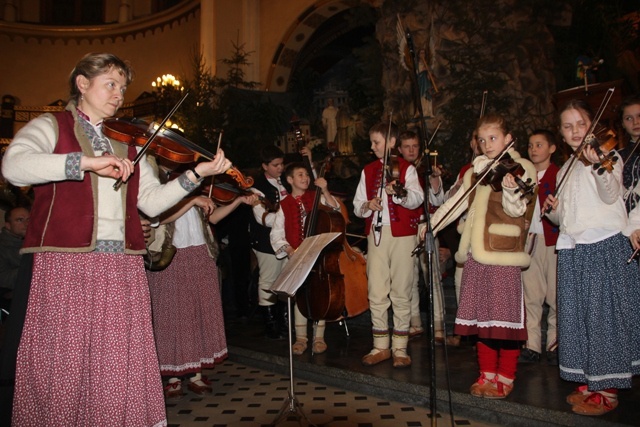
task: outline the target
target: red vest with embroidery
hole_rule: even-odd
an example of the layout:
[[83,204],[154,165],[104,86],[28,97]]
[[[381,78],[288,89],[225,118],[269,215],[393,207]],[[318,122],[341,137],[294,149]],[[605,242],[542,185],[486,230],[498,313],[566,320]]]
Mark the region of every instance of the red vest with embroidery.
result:
[[[408,209],[400,205],[393,203],[392,198],[384,193],[383,197],[386,196],[388,201],[391,231],[394,237],[398,237],[416,235],[422,211],[422,207],[415,209]],[[378,195],[382,176],[382,163],[379,159],[367,165],[364,168],[367,199],[370,200]],[[404,185],[406,181],[406,172],[410,163],[401,158],[398,158],[400,171],[399,181]],[[368,234],[371,229],[372,220],[376,216],[375,212],[365,219],[365,226]]]
[[[556,176],[559,170],[558,166],[553,163],[551,163],[542,178],[538,184],[538,196],[539,206],[543,206],[544,202],[549,194],[554,194],[556,187]],[[559,230],[558,226],[554,224],[545,216],[542,221],[546,246],[555,246],[559,235]]]
[[[95,233],[97,207],[93,192],[90,173],[85,173],[82,181],[63,181],[34,186],[35,197],[30,216],[30,223],[24,241],[23,248],[30,252],[38,251],[85,252],[95,249]],[[137,202],[139,186],[139,167],[135,166],[135,172],[127,183],[125,231],[125,251],[145,251],[144,237],[137,212]],[[53,154],[65,154],[83,151],[74,134],[75,123],[71,111],[53,114],[58,122],[58,140]],[[132,160],[136,154],[135,147],[128,147],[128,158]]]
[[280,204],[284,214],[285,222],[285,237],[290,246],[295,249],[299,247],[304,239],[304,225],[306,216],[313,208],[314,199],[316,194],[314,190],[309,190],[302,195],[299,202],[294,196],[290,196],[283,199]]

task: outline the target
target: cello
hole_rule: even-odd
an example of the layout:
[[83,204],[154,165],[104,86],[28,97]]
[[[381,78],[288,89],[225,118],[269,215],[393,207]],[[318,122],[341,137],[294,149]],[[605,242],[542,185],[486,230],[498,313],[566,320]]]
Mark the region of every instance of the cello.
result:
[[[296,303],[301,313],[307,318],[315,321],[324,320],[339,320],[343,315],[345,304],[345,289],[344,276],[340,269],[339,259],[345,237],[345,222],[343,216],[338,212],[324,206],[320,204],[321,192],[316,190],[313,207],[305,223],[305,238],[322,233],[339,232],[340,236],[324,248],[310,272],[305,282],[296,294]],[[324,176],[326,167],[323,167],[320,173],[320,177]]]
[[[339,256],[339,266],[342,273],[345,287],[344,294],[344,313],[343,317],[348,318],[357,316],[363,313],[369,309],[368,292],[368,282],[366,270],[366,259],[362,253],[353,249],[345,237],[342,244],[342,251]],[[345,225],[348,225],[350,221],[347,208],[341,200],[336,198],[340,206]]]
[[344,312],[342,317],[336,320],[358,316],[369,309],[368,290],[368,281],[366,269],[366,260],[363,254],[351,247],[346,237],[346,227],[350,222],[349,215],[349,211],[343,201],[335,196],[335,198],[340,207],[340,212],[343,217],[345,225],[345,236],[342,243],[342,251],[339,256],[339,266],[344,278],[345,292]]
[[[344,297],[338,295],[339,290],[328,288],[328,296],[321,291],[313,291],[321,293],[318,307],[308,307],[306,291],[302,291],[297,294],[306,294],[302,301],[298,306],[302,314],[313,320],[328,320],[335,321],[361,314],[369,309],[368,294],[368,284],[366,272],[366,260],[362,253],[355,251],[349,244],[345,236],[346,226],[349,222],[348,211],[343,202],[337,198],[344,223],[340,224],[336,212],[319,205],[319,193],[317,193],[313,211],[307,222],[307,230],[317,230],[309,234],[305,234],[305,237],[325,232],[340,232],[342,236],[331,244],[342,248],[338,255],[337,266],[333,264],[335,260],[331,257],[326,258],[330,263],[330,270],[342,274],[343,278]],[[295,135],[299,151],[305,146],[306,141],[300,127],[300,120],[295,116],[290,122]],[[301,156],[310,177],[314,176],[314,168],[307,156]],[[322,172],[323,176],[328,169],[330,164],[328,157]],[[329,307],[329,300],[334,300],[336,307]],[[323,317],[328,311],[333,316]],[[313,269],[311,274],[321,274]],[[322,269],[328,272],[329,265]],[[319,224],[310,226],[318,220]],[[314,283],[319,282],[315,278]],[[311,316],[306,315],[311,312]]]

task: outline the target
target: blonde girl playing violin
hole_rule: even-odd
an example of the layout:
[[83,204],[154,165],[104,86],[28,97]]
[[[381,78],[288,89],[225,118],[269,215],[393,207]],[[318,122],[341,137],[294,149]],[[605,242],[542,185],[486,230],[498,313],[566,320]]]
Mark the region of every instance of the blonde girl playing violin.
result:
[[[640,294],[638,266],[636,262],[626,264],[633,249],[621,232],[627,227],[628,221],[623,199],[622,170],[623,166],[619,160],[610,172],[600,173],[591,166],[576,160],[572,169],[568,172],[569,161],[563,166],[557,176],[558,183],[566,173],[570,173],[557,196],[548,195],[543,208],[551,207],[549,218],[559,225],[560,231],[556,247],[558,252],[558,352],[561,378],[581,384],[566,399],[575,413],[583,415],[601,415],[614,409],[618,406],[617,389],[631,387],[632,375],[640,374]],[[592,111],[583,100],[572,100],[559,112],[560,134],[572,150],[577,150],[591,125]],[[598,163],[598,157],[594,149],[587,146],[582,154],[589,163]]]
[[[432,225],[438,225],[438,231],[468,211],[458,251],[455,256],[457,262],[464,263],[458,311],[456,316],[454,333],[460,335],[478,335],[477,354],[480,376],[470,389],[471,394],[477,397],[493,399],[502,399],[509,395],[513,388],[521,342],[527,339],[525,324],[521,269],[529,265],[530,259],[524,248],[527,231],[525,224],[525,214],[531,204],[516,191],[518,186],[514,176],[508,173],[502,178],[502,191],[494,191],[491,186],[480,184],[463,199],[466,192],[476,183],[479,176],[503,151],[512,140],[504,117],[494,114],[488,114],[479,119],[477,126],[477,141],[483,154],[474,159],[472,167],[464,175],[461,188],[435,212],[432,218]],[[525,169],[521,179],[535,178],[536,171],[532,163],[523,158],[513,149],[509,149],[508,154]]]

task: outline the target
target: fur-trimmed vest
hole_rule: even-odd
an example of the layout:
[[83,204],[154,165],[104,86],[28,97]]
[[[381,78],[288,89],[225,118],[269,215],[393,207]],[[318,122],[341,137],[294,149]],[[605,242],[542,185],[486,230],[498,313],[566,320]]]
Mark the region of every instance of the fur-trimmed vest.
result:
[[[408,209],[400,205],[393,203],[392,197],[384,193],[383,197],[387,196],[392,236],[397,237],[416,235],[422,211],[422,207],[415,209]],[[378,160],[366,165],[364,169],[365,176],[366,190],[368,201],[378,196],[382,175],[382,162]],[[410,163],[398,157],[400,170],[399,181],[404,185],[406,181],[406,172]],[[365,228],[368,235],[371,231],[371,226],[373,219],[376,215],[375,212],[365,219]]]
[[[455,256],[457,262],[462,263],[466,262],[468,252],[472,253],[474,260],[485,265],[515,266],[526,267],[530,265],[530,255],[525,252],[525,243],[528,231],[525,227],[525,215],[515,218],[507,215],[502,206],[502,191],[496,192],[488,185],[478,185],[468,198],[469,212],[465,222],[458,251]],[[531,162],[513,154],[514,160],[521,164],[525,170],[526,177],[536,177],[536,170]],[[475,183],[477,177],[472,168],[465,173],[463,180],[465,188],[471,188]]]
[[293,249],[297,249],[301,244],[304,239],[304,226],[306,217],[312,210],[316,192],[312,189],[302,194],[301,201],[304,211],[302,211],[297,199],[291,195],[282,200],[280,205],[284,213],[285,235],[286,240]]
[[[98,177],[92,173],[85,173],[82,181],[70,181],[52,182],[34,187],[35,199],[31,212],[29,224],[22,249],[22,253],[51,251],[58,252],[89,252],[95,250],[97,239],[97,195]],[[142,254],[146,252],[144,238],[137,211],[137,202],[139,186],[139,168],[136,164],[134,173],[126,185],[120,188],[125,212],[125,254]],[[93,154],[91,144],[80,125],[74,121],[73,113],[69,110],[53,114],[58,125],[58,140],[53,153],[60,154],[80,152]],[[127,147],[119,143],[113,145],[115,155],[133,160],[136,154],[136,147]]]

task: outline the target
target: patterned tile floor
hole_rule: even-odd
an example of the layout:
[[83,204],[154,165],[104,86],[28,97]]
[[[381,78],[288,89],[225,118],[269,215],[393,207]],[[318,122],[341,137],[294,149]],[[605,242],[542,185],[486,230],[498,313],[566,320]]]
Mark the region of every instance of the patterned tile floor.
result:
[[[411,406],[344,390],[294,378],[294,395],[304,414],[312,424],[298,421],[289,399],[290,378],[234,362],[227,361],[211,370],[205,371],[213,386],[214,394],[199,396],[189,391],[179,400],[169,400],[166,405],[169,427],[202,427],[269,426],[277,420],[283,409],[288,416],[276,425],[283,426],[312,425],[330,427],[376,427],[431,426],[428,408]],[[482,427],[494,425],[455,417],[453,425],[448,414],[439,414],[437,421],[438,426],[461,426]]]

